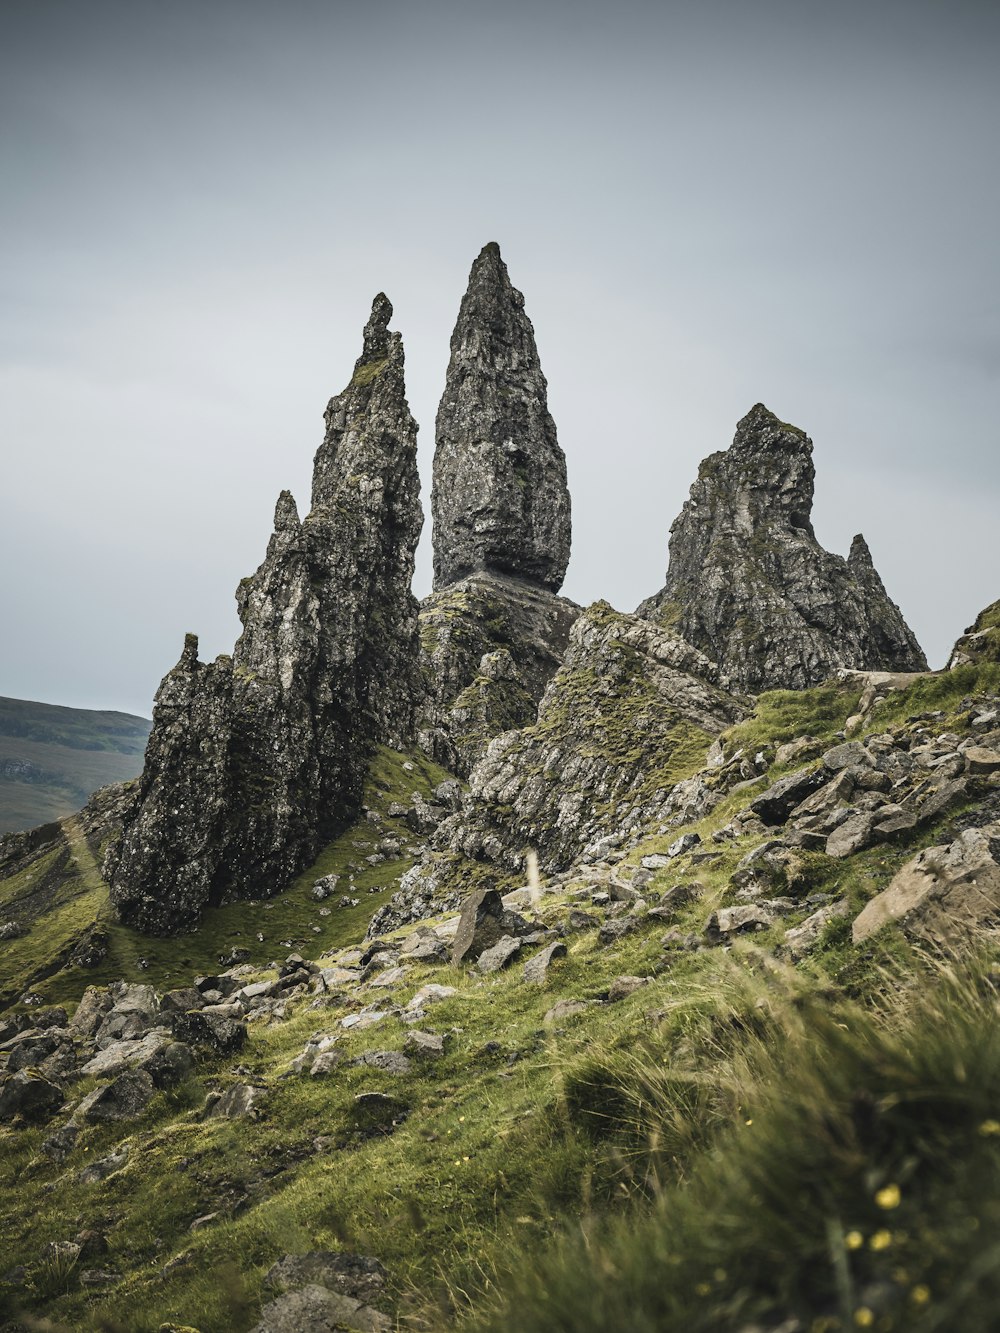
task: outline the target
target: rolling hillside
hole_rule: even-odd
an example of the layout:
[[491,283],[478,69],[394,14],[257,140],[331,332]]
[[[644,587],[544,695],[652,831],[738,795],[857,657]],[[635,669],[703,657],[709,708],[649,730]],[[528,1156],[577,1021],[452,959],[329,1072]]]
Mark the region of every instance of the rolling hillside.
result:
[[25,829],[72,814],[101,786],[135,777],[140,774],[150,721],[120,712],[76,709],[35,702],[0,697],[0,834]]

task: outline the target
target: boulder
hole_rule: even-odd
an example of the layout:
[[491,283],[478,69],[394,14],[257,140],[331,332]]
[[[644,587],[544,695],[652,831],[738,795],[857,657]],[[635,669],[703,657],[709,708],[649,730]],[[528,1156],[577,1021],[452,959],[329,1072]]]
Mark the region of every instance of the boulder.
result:
[[120,1075],[110,1083],[96,1088],[81,1101],[74,1114],[89,1122],[101,1122],[133,1119],[141,1114],[154,1094],[155,1086],[150,1075],[143,1070],[130,1070]]
[[523,969],[523,974],[525,981],[534,984],[544,984],[547,979],[549,966],[554,958],[565,956],[567,952],[566,945],[560,941],[556,940],[546,946],[525,963]]
[[19,1118],[27,1122],[35,1122],[47,1120],[62,1106],[65,1097],[61,1088],[33,1071],[27,1069],[16,1072],[0,1085],[0,1121],[9,1121]]
[[359,1333],[389,1333],[393,1325],[387,1316],[351,1297],[316,1284],[310,1284],[284,1294],[262,1307],[259,1321],[251,1328],[251,1333],[329,1333],[342,1328],[355,1330]]
[[480,889],[471,894],[463,903],[457,929],[452,946],[452,962],[457,963],[471,963],[479,959],[483,952],[497,944],[503,936],[525,933],[529,926],[524,920],[504,907],[501,895],[495,889]]
[[904,865],[885,890],[872,899],[854,920],[851,932],[855,943],[861,943],[889,923],[896,923],[915,937],[938,947],[951,948],[965,942],[977,928],[995,924],[1000,918],[1000,821],[983,827],[966,829],[952,843],[925,849]]

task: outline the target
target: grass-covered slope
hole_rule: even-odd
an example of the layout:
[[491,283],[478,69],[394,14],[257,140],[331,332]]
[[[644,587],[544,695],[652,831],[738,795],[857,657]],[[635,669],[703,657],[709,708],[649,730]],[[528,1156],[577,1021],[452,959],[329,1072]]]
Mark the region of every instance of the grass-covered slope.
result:
[[[1000,1096],[995,943],[990,935],[949,970],[919,957],[896,928],[855,947],[848,922],[917,850],[949,838],[975,810],[954,807],[899,838],[837,860],[808,848],[770,869],[772,893],[792,904],[767,927],[728,946],[710,947],[705,923],[737,898],[740,864],[772,839],[748,821],[746,834],[724,836],[764,787],[805,761],[778,762],[777,745],[809,734],[821,753],[857,709],[858,691],[849,687],[762,696],[754,714],[722,736],[725,755],[761,774],[729,789],[702,820],[642,836],[606,863],[577,865],[542,887],[539,925],[562,931],[567,955],[553,960],[542,985],[525,980],[520,959],[497,974],[398,957],[399,936],[364,976],[325,993],[308,989],[249,1021],[249,1041],[237,1057],[202,1057],[180,1087],[158,1094],[134,1121],[82,1125],[74,1146],[57,1162],[41,1146],[71,1115],[70,1105],[45,1126],[0,1127],[0,1233],[6,1239],[0,1297],[8,1317],[44,1316],[55,1329],[157,1330],[166,1322],[213,1333],[246,1333],[258,1320],[267,1268],[283,1255],[328,1248],[378,1256],[390,1274],[385,1303],[404,1329],[665,1330],[843,1333],[861,1327],[901,1333],[994,1328],[1000,1252]],[[407,861],[365,865],[372,822],[350,830],[298,884],[272,901],[213,913],[201,934],[159,943],[110,928],[113,950],[97,972],[67,968],[36,984],[42,998],[72,1005],[86,984],[121,977],[166,988],[216,968],[234,945],[251,950],[245,980],[272,978],[287,941],[304,956],[355,964],[368,918]],[[970,701],[1000,690],[996,667],[988,663],[921,680],[874,707],[857,734],[970,734]],[[388,826],[390,806],[441,778],[418,759],[382,753],[367,798]],[[812,912],[819,894],[847,899],[848,915],[832,921],[797,965],[782,954],[786,934]],[[380,891],[322,918],[307,889],[314,877],[360,863],[354,884]],[[105,1285],[87,1285],[83,1262],[64,1263],[47,1247],[91,1227],[106,1237]],[[261,1088],[258,1119],[204,1119],[206,1098],[239,1082]],[[444,1053],[392,1074],[375,1053],[405,1051],[414,1027],[443,1038]],[[292,1066],[308,1041],[327,1035],[342,1058],[332,1073],[315,1077]],[[408,1007],[428,982],[455,989],[416,1017]],[[395,1108],[375,1125],[356,1098],[375,1091]],[[647,908],[637,910],[620,887],[641,871]],[[702,843],[679,858],[665,852],[681,832],[698,832]],[[118,1169],[90,1184],[80,1172],[113,1153]],[[67,1091],[72,1104],[94,1085],[87,1079]],[[697,893],[670,895],[676,884],[698,881]]]
[[0,833],[25,829],[73,814],[97,788],[109,784],[138,776],[151,724],[148,720],[118,712],[77,709],[0,697]]

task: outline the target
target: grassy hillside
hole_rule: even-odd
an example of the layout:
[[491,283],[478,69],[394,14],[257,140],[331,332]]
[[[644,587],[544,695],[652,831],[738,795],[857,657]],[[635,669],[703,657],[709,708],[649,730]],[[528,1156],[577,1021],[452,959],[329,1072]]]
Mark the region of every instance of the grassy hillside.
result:
[[[43,1146],[72,1108],[43,1127],[0,1127],[0,1320],[43,1315],[52,1331],[88,1328],[148,1333],[173,1325],[206,1333],[246,1333],[258,1321],[267,1269],[282,1256],[326,1249],[378,1256],[388,1271],[387,1302],[400,1329],[541,1333],[778,1333],[992,1331],[1000,1288],[1000,948],[993,933],[948,965],[919,954],[895,927],[854,946],[849,921],[917,850],[955,835],[961,810],[839,861],[807,850],[779,892],[796,900],[786,916],[725,948],[705,946],[705,920],[734,897],[734,875],[767,838],[712,839],[762,788],[753,781],[695,824],[704,858],[686,870],[661,855],[681,829],[653,833],[626,852],[622,866],[653,858],[648,902],[665,901],[678,879],[694,873],[701,890],[667,919],[643,914],[621,935],[588,865],[544,887],[537,914],[567,945],[540,985],[527,981],[519,961],[497,974],[386,954],[332,992],[304,988],[273,1011],[249,1018],[249,1041],[237,1057],[201,1056],[190,1076],[127,1122],[87,1123],[59,1161]],[[354,967],[369,914],[392,891],[408,859],[366,864],[379,827],[410,841],[392,806],[441,778],[421,757],[381,752],[365,800],[380,820],[359,820],[283,895],[210,913],[199,934],[152,941],[110,924],[71,824],[56,856],[73,860],[77,925],[100,916],[110,932],[111,953],[95,972],[65,965],[32,985],[41,1000],[73,1006],[86,985],[123,977],[165,989],[214,968],[235,944],[251,952],[242,981],[273,980],[285,949]],[[755,715],[726,735],[727,751],[810,734],[821,746],[837,736],[858,695],[833,689],[763,696]],[[967,730],[968,697],[1000,690],[995,664],[921,680],[868,715],[864,732],[921,726],[932,708],[934,731]],[[785,935],[809,914],[817,890],[846,898],[850,909],[796,966],[781,956]],[[27,971],[56,946],[48,911],[20,939],[0,944],[0,969]],[[354,861],[357,905],[321,915],[309,883]],[[257,1111],[247,1119],[205,1118],[209,1097],[240,1082],[261,1089]],[[99,1261],[69,1262],[47,1246],[96,1227],[109,1247]],[[308,1042],[328,1036],[341,1062],[325,1077],[293,1065]],[[428,982],[454,989],[415,1020],[409,1005]],[[438,1058],[412,1053],[414,1026],[443,1039]],[[483,867],[461,862],[455,874],[473,888]],[[411,1063],[394,1073],[384,1055],[407,1052]],[[15,896],[38,891],[38,882],[2,885]],[[68,1094],[74,1104],[95,1085],[84,1077]],[[367,1093],[390,1098],[374,1121]],[[114,1155],[103,1180],[86,1171]]]
[[143,755],[151,724],[146,719],[111,711],[84,710],[0,697],[0,833],[24,829],[73,814],[99,786],[134,778],[141,772]]

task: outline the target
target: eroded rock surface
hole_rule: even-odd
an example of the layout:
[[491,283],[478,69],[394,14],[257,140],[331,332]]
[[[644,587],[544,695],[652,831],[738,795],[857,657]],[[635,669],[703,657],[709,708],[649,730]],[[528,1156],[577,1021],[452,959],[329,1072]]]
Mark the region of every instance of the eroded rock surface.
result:
[[811,441],[800,429],[780,421],[759,403],[739,422],[731,449],[708,457],[671,532],[666,587],[640,606],[638,614],[675,628],[678,634],[710,656],[742,689],[803,688],[823,682],[841,668],[910,672],[927,670],[926,658],[896,605],[888,598],[863,538],[856,536],[848,559],[826,552],[817,541],[811,524],[814,478]]
[[187,637],[181,659],[160,685],[137,803],[106,866],[116,910],[124,922],[151,933],[167,934],[195,926],[204,908],[232,898],[271,894],[283,887],[358,810],[367,763],[376,744],[404,745],[413,737],[418,681],[417,605],[410,588],[421,521],[416,464],[416,427],[405,400],[401,336],[386,330],[392,307],[382,294],[375,300],[351,383],[326,407],[326,436],[315,458],[311,512],[300,522],[292,496],[282,492],[265,561],[253,576],[241,582],[236,598],[244,630],[232,656],[201,664],[194,635]]
[[567,649],[570,628],[580,613],[577,605],[533,584],[495,573],[478,572],[426,598],[420,609],[421,668],[424,688],[418,718],[418,740],[434,760],[465,778],[484,753],[489,740],[505,731],[526,726],[535,720],[539,701]]
[[434,845],[519,870],[525,848],[534,847],[546,869],[564,869],[590,843],[669,816],[698,798],[682,780],[700,768],[712,739],[744,714],[745,704],[722,687],[714,664],[674,635],[636,617],[615,612],[605,603],[597,603],[582,614],[573,627],[567,656],[543,696],[536,725],[495,738],[470,776],[470,794],[462,811],[441,824]]
[[547,388],[522,294],[512,286],[497,244],[489,243],[473,265],[452,338],[446,385],[437,415],[432,500],[434,527],[434,586],[437,591],[483,569],[511,575],[558,593],[569,561],[571,522],[565,460],[547,404]]

